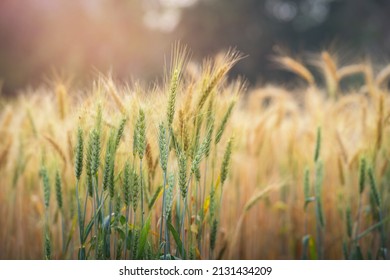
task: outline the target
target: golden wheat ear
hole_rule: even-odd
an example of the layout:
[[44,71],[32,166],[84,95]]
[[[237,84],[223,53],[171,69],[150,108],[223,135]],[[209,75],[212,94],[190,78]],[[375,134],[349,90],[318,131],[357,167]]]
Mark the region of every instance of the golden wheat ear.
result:
[[204,83],[203,89],[198,101],[196,112],[200,112],[207,100],[213,90],[217,89],[218,85],[220,85],[224,79],[226,75],[232,68],[237,62],[244,58],[243,54],[234,49],[230,49],[225,53],[220,53],[216,56],[213,66],[210,61],[206,61],[204,67],[206,69],[203,83]]
[[64,120],[66,118],[67,108],[68,98],[68,94],[67,89],[63,83],[59,83],[56,87],[55,91],[57,99],[58,106],[58,110],[59,114],[61,120]]
[[350,65],[347,65],[342,67],[337,70],[337,75],[340,81],[345,78],[350,76],[360,74],[364,74],[365,68],[364,64],[354,64]]
[[322,61],[321,66],[326,82],[328,93],[329,96],[334,99],[337,98],[337,94],[339,85],[339,79],[337,69],[337,64],[336,59],[331,56],[327,51],[323,51],[321,54],[321,59]]
[[300,62],[299,61],[287,56],[274,56],[270,59],[278,66],[283,69],[291,72],[297,75],[305,80],[310,86],[314,86],[315,84],[315,80],[311,72]]

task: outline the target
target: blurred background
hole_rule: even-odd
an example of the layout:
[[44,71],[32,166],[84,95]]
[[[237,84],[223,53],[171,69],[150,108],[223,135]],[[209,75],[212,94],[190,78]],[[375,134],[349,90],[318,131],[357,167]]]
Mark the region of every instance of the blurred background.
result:
[[104,73],[111,70],[117,78],[128,81],[131,77],[147,81],[154,80],[163,74],[165,56],[170,53],[172,43],[178,40],[188,45],[192,52],[192,59],[200,60],[233,46],[248,56],[234,67],[231,76],[243,75],[253,85],[268,81],[288,81],[289,76],[273,67],[269,57],[280,52],[292,55],[314,52],[328,49],[339,54],[344,58],[369,56],[381,62],[388,62],[390,51],[390,1],[384,0],[189,0],[0,0],[0,79],[4,93],[10,95],[29,86],[35,86],[56,71],[81,83],[88,80],[96,70]]

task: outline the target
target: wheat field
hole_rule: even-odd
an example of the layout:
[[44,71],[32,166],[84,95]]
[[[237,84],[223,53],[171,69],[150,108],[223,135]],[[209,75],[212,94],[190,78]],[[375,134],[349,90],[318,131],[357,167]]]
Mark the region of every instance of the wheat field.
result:
[[243,79],[229,80],[226,74],[243,57],[232,49],[200,64],[191,63],[186,48],[176,45],[162,82],[148,87],[116,81],[109,75],[98,74],[89,87],[77,88],[64,79],[54,79],[38,88],[26,90],[15,97],[0,97],[0,258],[5,259],[388,259],[390,203],[389,128],[390,111],[387,84],[390,73],[390,66],[379,68],[367,61],[341,66],[334,55],[324,51],[309,63],[286,56],[276,56],[273,63],[295,74],[298,86],[270,85],[248,89]]

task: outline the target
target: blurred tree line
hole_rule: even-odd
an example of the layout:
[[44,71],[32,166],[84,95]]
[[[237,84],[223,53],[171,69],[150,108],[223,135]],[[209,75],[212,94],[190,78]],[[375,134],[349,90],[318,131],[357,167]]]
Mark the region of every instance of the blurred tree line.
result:
[[111,69],[118,78],[128,80],[131,76],[146,80],[161,75],[164,63],[164,56],[170,53],[172,41],[179,40],[188,45],[192,51],[192,58],[199,59],[212,55],[223,49],[234,47],[248,56],[234,68],[232,75],[243,75],[253,84],[260,81],[285,81],[289,77],[273,68],[269,58],[280,49],[288,54],[301,54],[308,51],[316,52],[329,48],[345,57],[369,55],[383,63],[389,58],[390,42],[390,1],[386,0],[185,0],[83,0],[77,1],[55,0],[0,0],[0,80],[4,81],[4,92],[11,93],[28,85],[37,85],[54,69],[61,71],[80,81],[88,80],[93,69],[105,72]]
[[342,57],[355,59],[367,55],[382,62],[390,57],[390,1],[386,0],[247,0],[240,1],[228,0],[203,0],[191,9],[186,10],[181,23],[178,27],[177,37],[188,43],[200,57],[229,46],[233,46],[249,56],[234,68],[234,74],[244,74],[253,84],[257,81],[282,80],[289,76],[273,68],[269,59],[271,55],[276,54],[280,49],[287,54],[300,55],[305,52],[318,52],[325,49],[329,49],[337,53]]

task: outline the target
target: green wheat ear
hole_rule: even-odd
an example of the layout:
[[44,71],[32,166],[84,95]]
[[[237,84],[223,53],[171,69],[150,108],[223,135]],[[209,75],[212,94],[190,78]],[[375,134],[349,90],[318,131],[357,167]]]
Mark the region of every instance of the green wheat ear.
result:
[[322,161],[318,161],[317,165],[316,166],[316,175],[315,188],[316,194],[317,212],[318,216],[321,227],[324,227],[325,223],[325,221],[322,204],[322,193],[323,173],[323,165]]
[[52,252],[51,243],[49,235],[49,234],[46,230],[44,238],[44,252],[45,258],[46,260],[50,260],[51,258]]
[[123,186],[124,202],[126,206],[130,206],[131,188],[131,178],[130,172],[131,172],[130,168],[130,164],[129,161],[126,161],[124,169],[123,180]]
[[220,141],[227,124],[228,121],[232,113],[234,107],[236,103],[236,101],[234,98],[229,105],[228,109],[223,117],[222,121],[221,122],[216,131],[215,142],[215,144],[218,144]]
[[105,162],[105,167],[103,173],[103,189],[105,192],[108,188],[109,184],[110,173],[111,163],[111,154],[108,150],[106,153]]
[[196,175],[198,181],[199,179],[199,177],[197,173],[199,169],[200,164],[205,154],[208,141],[207,136],[203,141],[201,145],[199,146],[194,158],[192,162],[191,171],[191,173]]
[[207,121],[207,131],[205,143],[205,157],[208,158],[210,154],[211,145],[213,133],[214,127],[214,118],[213,115],[210,119],[210,121]]
[[220,175],[221,179],[221,185],[223,185],[227,177],[228,173],[229,166],[232,150],[233,141],[233,137],[229,139],[224,155],[221,167],[221,171]]
[[366,172],[366,160],[363,156],[360,160],[359,177],[359,190],[360,194],[362,194],[364,190],[365,186]]
[[112,200],[114,198],[115,192],[115,162],[113,159],[111,162],[110,168],[109,185],[109,191],[110,199]]
[[212,125],[213,125],[215,120],[214,105],[214,100],[215,94],[211,94],[208,104],[206,114],[206,127],[208,128]]
[[138,230],[135,230],[133,243],[133,249],[132,247],[133,251],[132,258],[133,259],[135,260],[137,257],[138,252],[139,238],[140,237],[139,232]]
[[138,206],[140,191],[139,181],[138,174],[134,171],[133,170],[133,174],[132,179],[133,177],[132,186],[132,197],[131,201],[133,206],[134,213],[135,212]]
[[110,187],[110,183],[111,171],[113,167],[113,163],[115,160],[114,150],[116,149],[117,138],[114,144],[114,139],[115,135],[111,132],[106,148],[105,163],[103,174],[103,190],[108,190],[106,189]]
[[115,221],[116,225],[118,224],[121,212],[122,201],[121,198],[120,193],[117,193],[115,201],[114,214],[115,212]]
[[216,209],[215,189],[216,188],[212,187],[210,193],[210,199],[209,212],[210,220],[212,220],[214,218],[216,210],[215,207]]
[[62,184],[61,177],[58,170],[56,172],[55,181],[56,193],[56,197],[59,210],[60,208],[61,210],[63,206],[62,189]]
[[138,119],[137,121],[134,128],[133,135],[133,148],[132,153],[133,151],[133,155],[134,159],[135,157],[138,152]]
[[101,145],[100,133],[98,130],[94,129],[92,132],[92,156],[91,171],[93,176],[97,174],[100,163],[100,153]]
[[173,197],[173,193],[175,182],[175,178],[174,173],[171,173],[168,178],[168,186],[166,196],[166,200],[164,212],[165,212],[165,217],[168,217],[172,207]]
[[305,200],[304,204],[304,208],[306,211],[307,206],[310,202],[310,171],[308,167],[305,168],[304,177],[304,196]]
[[182,152],[181,152],[178,157],[179,173],[179,186],[182,198],[185,199],[187,194],[187,160],[185,154]]
[[381,206],[381,198],[377,188],[377,185],[374,173],[373,172],[372,167],[369,167],[368,169],[368,173],[369,181],[373,198],[377,207],[380,208]]
[[137,138],[137,151],[140,159],[142,159],[144,157],[146,146],[146,131],[145,114],[142,108],[139,111],[139,114],[136,126]]
[[77,141],[75,157],[75,175],[78,181],[79,181],[82,174],[83,164],[83,150],[84,146],[83,141],[83,132],[81,128],[81,127],[78,128],[77,137]]
[[50,185],[49,178],[47,170],[45,166],[42,166],[41,170],[40,171],[40,175],[42,179],[43,183],[44,193],[44,200],[45,208],[47,209],[49,208],[50,200]]
[[121,139],[123,135],[126,124],[128,119],[126,118],[128,117],[123,117],[121,121],[118,128],[116,136],[115,145],[115,150],[117,150],[119,146]]
[[160,160],[160,164],[163,171],[165,172],[167,171],[168,153],[167,138],[166,133],[166,129],[162,122],[161,124],[160,122],[159,129],[159,139],[158,137],[159,142]]
[[346,220],[347,234],[350,239],[352,236],[352,223],[351,210],[349,206],[348,206],[346,210]]
[[89,196],[92,197],[93,195],[93,190],[92,179],[93,173],[92,169],[93,147],[94,143],[93,138],[93,132],[90,132],[88,139],[88,144],[86,152],[85,165],[86,172],[87,176],[87,188]]
[[321,145],[322,137],[321,127],[318,127],[317,130],[316,144],[315,149],[314,158],[314,162],[316,162],[318,161],[321,149]]
[[210,248],[212,252],[215,248],[217,236],[218,226],[218,220],[216,219],[214,219],[211,226],[210,241]]

